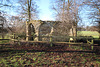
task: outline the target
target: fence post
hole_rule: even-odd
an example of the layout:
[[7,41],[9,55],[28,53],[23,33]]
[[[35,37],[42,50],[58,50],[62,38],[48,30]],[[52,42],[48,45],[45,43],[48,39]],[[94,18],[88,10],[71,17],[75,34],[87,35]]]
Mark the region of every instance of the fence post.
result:
[[15,42],[15,33],[12,33],[12,34],[10,38],[14,44]]
[[20,45],[20,41],[18,36],[18,45]]
[[52,47],[53,46],[52,41],[52,34],[50,37],[50,46]]
[[50,46],[53,46],[52,42],[52,38],[53,32],[54,30],[52,25],[50,35]]
[[91,40],[91,48],[93,51],[93,40]]
[[13,37],[12,37],[14,44],[15,42],[15,33],[13,33]]

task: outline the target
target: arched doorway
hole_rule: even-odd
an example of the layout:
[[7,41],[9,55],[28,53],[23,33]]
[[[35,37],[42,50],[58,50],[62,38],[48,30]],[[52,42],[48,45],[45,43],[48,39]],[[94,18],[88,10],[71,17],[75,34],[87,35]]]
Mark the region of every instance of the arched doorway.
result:
[[30,28],[28,28],[29,32],[29,40],[34,40],[35,36],[35,29],[33,24],[31,22],[28,27]]

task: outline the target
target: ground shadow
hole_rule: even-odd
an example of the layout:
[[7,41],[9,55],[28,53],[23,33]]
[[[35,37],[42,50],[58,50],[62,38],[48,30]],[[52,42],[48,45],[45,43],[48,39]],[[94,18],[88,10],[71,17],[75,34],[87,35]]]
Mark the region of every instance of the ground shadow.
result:
[[15,52],[13,53],[19,52],[17,53],[24,52],[57,52],[62,53],[67,52],[71,53],[75,52],[80,53],[95,53],[95,51],[77,51],[73,50],[75,51],[70,50],[62,51],[52,51],[40,50],[0,50],[0,53],[7,52],[13,52],[11,53]]

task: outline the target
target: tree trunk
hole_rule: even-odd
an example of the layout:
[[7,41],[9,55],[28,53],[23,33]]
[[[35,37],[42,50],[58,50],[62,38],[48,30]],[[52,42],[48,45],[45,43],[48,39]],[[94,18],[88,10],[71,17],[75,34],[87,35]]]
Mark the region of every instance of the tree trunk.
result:
[[27,20],[26,22],[26,41],[30,40],[29,39],[29,34],[28,36],[29,31],[28,28],[29,24]]
[[27,0],[28,8],[28,13],[27,11],[28,15],[28,21],[26,23],[26,41],[30,40],[31,34],[30,33],[30,29],[29,25],[31,17],[31,13],[30,15],[31,9],[30,10],[31,6],[31,0]]
[[[99,24],[99,40],[100,38],[100,22],[98,22]],[[100,9],[98,7],[99,11],[99,16],[100,14]]]
[[1,31],[2,39],[4,39],[4,33],[3,28],[3,24],[1,24]]
[[75,28],[75,37],[77,37],[77,23],[76,21]]
[[62,16],[62,20],[64,23],[65,14],[64,16],[65,8],[65,0],[63,0],[63,7],[62,11],[63,10]]
[[100,38],[100,22],[98,22],[99,24],[99,40]]

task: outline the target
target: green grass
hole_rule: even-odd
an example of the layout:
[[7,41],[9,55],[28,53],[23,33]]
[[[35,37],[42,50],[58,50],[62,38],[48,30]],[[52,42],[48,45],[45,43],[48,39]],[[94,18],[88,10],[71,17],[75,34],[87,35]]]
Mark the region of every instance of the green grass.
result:
[[[0,40],[0,44],[10,43],[9,42],[9,40]],[[10,35],[8,34],[7,33],[4,37],[4,39],[10,39]],[[2,39],[2,36],[0,34],[0,39]]]
[[9,52],[7,53],[1,53],[0,56],[0,67],[23,67],[28,66],[26,67],[31,66],[31,67],[34,66],[32,67],[36,66],[39,67],[37,66],[44,67],[42,66],[47,67],[52,67],[56,66],[56,67],[58,66],[63,67],[67,66],[69,67],[69,66],[73,67],[74,66],[81,67],[87,64],[88,64],[88,67],[90,67],[89,64],[92,64],[96,67],[100,65],[100,60],[98,56],[94,54],[86,53],[80,53],[82,54],[78,53],[71,53],[63,52],[65,53],[50,52]]
[[1,44],[9,43],[9,40],[3,40],[5,41],[0,41],[0,45]]
[[99,33],[96,31],[79,31],[77,32],[78,36],[92,36],[94,38],[99,38]]
[[[4,37],[4,39],[10,39],[10,35],[8,34],[7,33]],[[2,36],[0,34],[0,39],[2,39]]]

